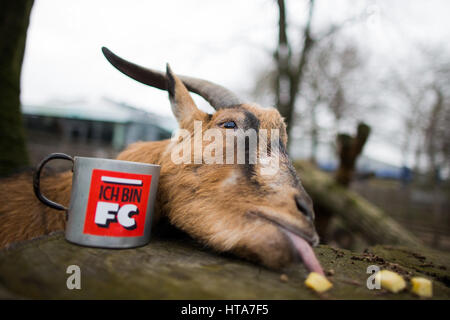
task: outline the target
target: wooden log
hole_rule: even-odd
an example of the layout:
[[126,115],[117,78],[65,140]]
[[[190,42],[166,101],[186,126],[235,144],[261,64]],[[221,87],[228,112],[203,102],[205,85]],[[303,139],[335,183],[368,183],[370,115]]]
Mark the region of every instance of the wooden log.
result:
[[[407,290],[396,295],[382,290],[369,290],[366,285],[368,275],[367,266],[374,265],[400,273],[407,280],[412,276],[422,276],[433,280],[434,299],[450,299],[450,294],[449,255],[427,249],[388,247],[376,246],[362,253],[322,246],[315,248],[316,255],[328,273],[328,278],[334,285],[331,290],[321,295],[315,293],[304,285],[307,273],[303,264],[294,264],[281,271],[273,271],[228,255],[217,254],[188,239],[160,238],[154,237],[148,245],[139,248],[119,250],[81,247],[67,242],[62,232],[17,244],[0,251],[0,298],[63,299],[419,299]],[[80,269],[80,289],[67,289],[66,282],[71,275],[65,272],[70,265],[77,265]]]
[[382,210],[360,196],[337,183],[331,176],[319,170],[313,164],[303,161],[298,161],[294,163],[305,189],[313,199],[314,205],[318,210],[316,219],[318,220],[317,227],[322,230],[328,226],[321,224],[321,215],[325,216],[324,221],[328,221],[329,216],[335,216],[340,218],[345,225],[346,229],[357,234],[362,235],[369,244],[394,244],[408,246],[412,247],[423,246],[422,242],[388,215]]

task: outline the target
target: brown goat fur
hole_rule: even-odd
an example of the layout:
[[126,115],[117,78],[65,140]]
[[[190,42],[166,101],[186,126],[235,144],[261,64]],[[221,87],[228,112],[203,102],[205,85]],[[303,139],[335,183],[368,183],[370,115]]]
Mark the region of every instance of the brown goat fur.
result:
[[[0,248],[5,246],[10,243],[33,238],[55,231],[64,229],[66,221],[64,212],[54,210],[41,203],[35,196],[33,191],[31,174],[23,174],[4,179],[0,183],[0,193],[2,197],[0,204]],[[70,197],[72,172],[67,172],[43,178],[42,185],[43,194],[47,194],[54,200],[63,204],[68,205]]]
[[[166,140],[156,142],[138,142],[131,145],[117,157],[117,159],[161,165],[161,170],[156,204],[154,223],[162,216],[166,216],[173,225],[187,233],[199,241],[218,251],[228,251],[271,268],[281,268],[296,258],[291,243],[283,230],[288,230],[302,237],[312,244],[317,244],[318,239],[313,222],[313,217],[308,217],[301,209],[313,212],[311,200],[302,187],[284,150],[279,151],[280,161],[278,174],[265,176],[260,174],[261,164],[254,164],[249,175],[246,164],[176,164],[170,159],[176,140]],[[64,214],[46,207],[37,200],[33,194],[30,176],[20,176],[0,182],[0,191],[3,197],[0,206],[0,247],[15,241],[29,239],[56,230],[64,230],[65,222]],[[234,121],[239,129],[245,127],[248,119],[253,119],[259,129],[278,129],[280,133],[280,144],[285,147],[287,140],[286,127],[278,111],[272,108],[262,108],[256,105],[244,104],[218,110],[211,116],[196,107],[186,88],[178,78],[171,74],[173,83],[169,93],[173,111],[179,123],[181,129],[186,129],[193,135],[193,121],[202,121],[202,130],[216,128],[225,133],[229,129],[222,127],[225,121]],[[71,173],[67,172],[51,177],[42,177],[43,193],[49,198],[65,205],[69,202],[71,186]],[[302,201],[303,207],[299,208],[298,201]],[[203,148],[209,144],[203,141]]]

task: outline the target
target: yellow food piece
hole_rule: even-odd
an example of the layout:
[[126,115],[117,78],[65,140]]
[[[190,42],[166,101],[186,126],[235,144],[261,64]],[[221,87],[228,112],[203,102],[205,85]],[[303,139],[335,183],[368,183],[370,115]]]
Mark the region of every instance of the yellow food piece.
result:
[[398,274],[394,272],[387,270],[382,270],[376,273],[375,277],[376,281],[380,281],[381,287],[390,291],[394,293],[396,293],[402,290],[406,287],[406,283],[404,279]]
[[419,296],[424,297],[432,297],[432,283],[430,280],[423,278],[419,277],[415,277],[411,279],[412,288],[411,291]]
[[321,293],[326,291],[330,289],[333,286],[332,283],[327,280],[327,278],[318,273],[314,272],[311,272],[305,281],[306,286],[312,289],[317,292]]
[[289,280],[288,276],[285,274],[281,274],[280,279],[282,282],[288,282]]

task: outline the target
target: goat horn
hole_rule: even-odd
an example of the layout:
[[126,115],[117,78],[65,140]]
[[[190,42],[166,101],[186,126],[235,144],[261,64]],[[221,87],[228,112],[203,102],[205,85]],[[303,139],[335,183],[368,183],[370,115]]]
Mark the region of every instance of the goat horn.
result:
[[[235,106],[243,103],[236,95],[227,89],[221,86],[205,80],[184,76],[178,76],[182,81],[188,90],[201,96],[211,104],[216,109],[225,108]],[[167,84],[166,75],[161,72],[146,68],[140,66],[120,58],[105,47],[102,47],[102,51],[107,60],[117,69],[121,72],[137,81],[156,88],[167,91]]]

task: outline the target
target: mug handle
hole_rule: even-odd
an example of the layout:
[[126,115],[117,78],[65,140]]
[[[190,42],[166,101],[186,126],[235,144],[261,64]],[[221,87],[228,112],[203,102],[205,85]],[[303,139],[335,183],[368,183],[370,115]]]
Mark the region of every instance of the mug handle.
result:
[[[68,155],[63,153],[52,153],[42,160],[37,166],[33,176],[33,186],[34,192],[37,198],[44,204],[54,209],[68,212],[66,211],[69,209],[62,205],[52,201],[47,198],[41,193],[40,188],[40,178],[41,172],[46,163],[52,160],[57,159],[70,160],[74,165],[74,159]],[[73,172],[73,166],[72,169]]]

